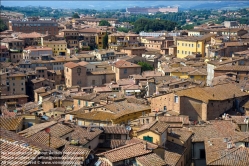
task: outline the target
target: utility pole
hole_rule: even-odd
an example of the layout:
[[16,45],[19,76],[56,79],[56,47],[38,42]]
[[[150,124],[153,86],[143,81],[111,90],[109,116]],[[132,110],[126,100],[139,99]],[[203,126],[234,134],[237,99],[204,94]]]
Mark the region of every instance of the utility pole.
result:
[[51,137],[50,128],[46,128],[45,130],[46,134],[47,132],[49,136],[49,147],[51,147]]
[[49,133],[49,147],[51,147],[51,133]]

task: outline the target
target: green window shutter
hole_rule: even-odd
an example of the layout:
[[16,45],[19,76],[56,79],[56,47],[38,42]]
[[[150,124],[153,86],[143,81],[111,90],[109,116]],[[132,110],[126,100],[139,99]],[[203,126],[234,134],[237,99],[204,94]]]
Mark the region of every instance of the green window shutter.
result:
[[148,137],[148,141],[151,142],[153,142],[153,137]]

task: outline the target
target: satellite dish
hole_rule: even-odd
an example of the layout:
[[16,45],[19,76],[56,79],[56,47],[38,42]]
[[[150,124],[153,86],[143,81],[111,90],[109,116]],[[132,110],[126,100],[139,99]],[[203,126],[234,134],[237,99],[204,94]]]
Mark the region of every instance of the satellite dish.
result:
[[126,130],[130,131],[131,129],[131,127],[130,126],[126,126]]

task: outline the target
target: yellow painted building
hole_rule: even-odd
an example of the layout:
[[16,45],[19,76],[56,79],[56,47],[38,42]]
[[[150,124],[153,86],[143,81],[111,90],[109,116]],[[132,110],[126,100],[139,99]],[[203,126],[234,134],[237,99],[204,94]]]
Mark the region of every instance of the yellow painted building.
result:
[[188,73],[186,72],[172,72],[171,71],[170,76],[174,76],[182,79],[187,79],[188,77]]
[[44,42],[42,39],[42,46],[44,46],[52,48],[52,49],[54,56],[63,56],[67,55],[67,42],[65,40],[53,41],[44,40]]
[[143,47],[145,44],[149,44],[149,39],[148,41],[147,37],[140,37],[140,42]]
[[139,35],[133,34],[127,34],[122,32],[119,32],[111,34],[108,36],[108,45],[110,49],[115,49],[113,50],[120,51],[122,48],[127,47],[138,47],[139,45],[138,38],[137,40],[138,36]]
[[189,78],[189,72],[191,72],[195,70],[195,68],[187,66],[185,67],[179,67],[175,69],[171,70],[170,75],[170,76],[174,76],[182,79],[186,79]]
[[199,54],[203,57],[205,57],[205,45],[212,39],[210,38],[216,35],[214,34],[206,34],[208,35],[199,36],[195,36],[181,37],[177,38],[177,57],[180,58],[184,58],[189,55],[195,54]]
[[103,39],[107,32],[108,35],[108,32],[102,31],[100,33],[99,31],[96,35],[96,39],[95,40],[96,44],[98,47],[98,49],[103,49]]
[[143,125],[138,131],[137,129],[137,138],[142,139],[140,140],[145,140],[152,143],[160,145],[163,145],[167,140],[167,130],[169,126],[167,123],[161,122],[160,122],[156,120],[148,124]]
[[206,82],[207,76],[206,72],[202,72],[202,71],[197,70],[192,72],[191,71],[188,75],[188,78],[198,81],[202,81]]
[[180,67],[175,69],[170,72],[170,76],[174,76],[182,79],[187,79],[189,78],[196,81],[198,80],[201,81],[206,81],[207,77],[207,71],[204,69],[196,69],[192,67],[188,67],[188,66],[186,67]]

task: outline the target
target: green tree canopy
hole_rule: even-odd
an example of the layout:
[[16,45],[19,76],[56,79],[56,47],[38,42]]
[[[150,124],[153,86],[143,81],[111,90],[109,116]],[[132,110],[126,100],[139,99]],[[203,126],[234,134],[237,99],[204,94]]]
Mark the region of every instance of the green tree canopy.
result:
[[149,64],[146,62],[138,62],[138,66],[139,64],[142,68],[142,73],[144,71],[153,70],[153,67]]
[[129,29],[123,27],[119,27],[118,26],[117,31],[128,33],[129,31]]
[[181,29],[185,30],[189,30],[194,29],[194,24],[189,24],[181,27],[183,28]]
[[71,17],[75,18],[79,18],[81,17],[77,14],[79,13],[73,13],[73,16]]
[[109,22],[106,20],[102,20],[99,22],[99,26],[111,26]]
[[175,22],[170,21],[166,20],[149,19],[145,18],[141,18],[136,21],[135,20],[134,26],[134,30],[137,34],[138,33],[142,31],[147,31],[145,32],[152,31],[158,31],[163,30],[170,31],[174,29],[177,25],[177,23]]
[[108,47],[108,36],[107,31],[105,35],[103,38],[103,49],[107,49]]
[[8,28],[0,18],[0,32],[1,32],[8,29]]

